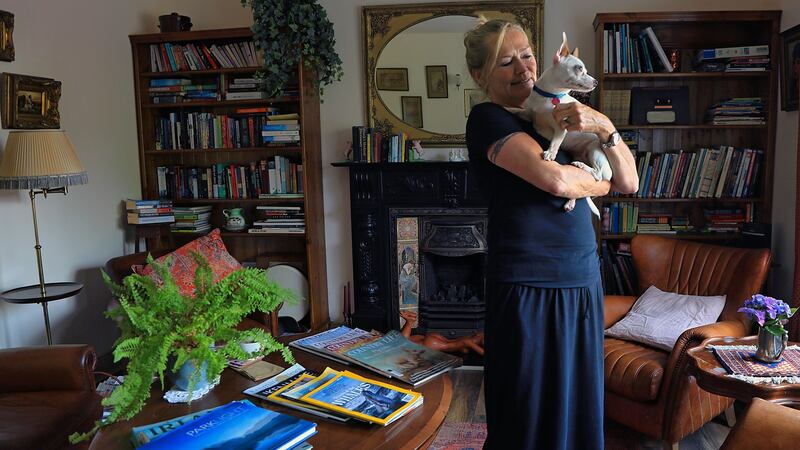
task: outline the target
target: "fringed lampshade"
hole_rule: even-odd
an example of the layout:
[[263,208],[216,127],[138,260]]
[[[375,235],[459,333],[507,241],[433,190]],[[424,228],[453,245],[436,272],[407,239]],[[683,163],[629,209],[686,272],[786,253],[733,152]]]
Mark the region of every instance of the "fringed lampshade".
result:
[[86,184],[88,180],[88,176],[80,161],[70,140],[63,130],[33,130],[29,131],[10,131],[6,142],[5,151],[0,168],[0,189],[51,189],[68,186]]

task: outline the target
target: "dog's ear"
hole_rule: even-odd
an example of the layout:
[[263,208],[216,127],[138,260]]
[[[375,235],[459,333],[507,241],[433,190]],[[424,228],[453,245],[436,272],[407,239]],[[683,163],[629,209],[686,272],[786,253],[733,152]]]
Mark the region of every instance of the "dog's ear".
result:
[[562,42],[560,47],[557,53],[557,55],[561,57],[565,57],[569,55],[570,51],[568,45],[567,37],[565,32],[562,32]]
[[579,48],[577,47],[572,50],[571,55],[575,57],[575,58],[579,58]]

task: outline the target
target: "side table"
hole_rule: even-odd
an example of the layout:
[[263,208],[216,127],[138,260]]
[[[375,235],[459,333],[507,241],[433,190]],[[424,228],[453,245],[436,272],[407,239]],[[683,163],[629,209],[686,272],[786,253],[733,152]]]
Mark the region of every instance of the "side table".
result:
[[[757,342],[757,336],[746,336],[748,337],[734,339],[717,337],[704,340],[700,345],[691,349],[687,352],[689,357],[687,369],[690,375],[695,377],[699,386],[708,392],[737,399],[749,404],[754,396],[773,402],[796,408],[800,407],[800,383],[762,384],[751,383],[728,376],[727,371],[722,365],[711,350],[706,347],[710,345],[750,345],[755,346]],[[788,345],[799,345],[795,342],[789,342]]]
[[48,345],[52,345],[52,340],[48,309],[48,302],[74,296],[82,290],[83,284],[75,282],[58,282],[54,283],[45,283],[45,294],[42,296],[41,287],[39,284],[13,289],[0,294],[0,298],[10,303],[22,304],[41,303],[43,309]]

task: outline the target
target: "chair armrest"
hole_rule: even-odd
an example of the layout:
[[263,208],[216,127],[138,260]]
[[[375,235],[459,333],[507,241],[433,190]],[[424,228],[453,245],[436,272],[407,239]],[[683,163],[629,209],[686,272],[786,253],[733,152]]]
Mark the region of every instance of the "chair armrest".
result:
[[0,392],[23,392],[61,390],[72,390],[91,391],[95,389],[93,377],[93,372],[96,361],[96,355],[92,346],[86,345],[59,345],[48,347],[24,347],[0,350],[0,381]]
[[604,298],[604,329],[606,329],[623,318],[630,310],[638,297],[632,296],[606,295]]
[[697,345],[706,339],[713,337],[741,337],[747,335],[747,330],[741,322],[737,321],[723,321],[697,327],[687,330],[679,337],[673,349],[673,353],[678,350],[685,351]]

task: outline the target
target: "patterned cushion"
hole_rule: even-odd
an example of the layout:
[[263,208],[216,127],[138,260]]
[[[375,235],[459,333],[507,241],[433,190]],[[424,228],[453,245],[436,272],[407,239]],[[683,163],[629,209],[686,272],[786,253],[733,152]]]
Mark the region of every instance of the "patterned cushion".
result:
[[[191,242],[155,260],[160,263],[164,263],[167,258],[171,258],[169,265],[170,271],[181,293],[185,295],[194,295],[195,289],[194,283],[197,264],[190,253],[194,251],[205,257],[212,271],[214,282],[218,281],[234,271],[242,268],[241,264],[228,252],[221,238],[219,229],[215,229],[210,233]],[[162,281],[149,265],[136,272],[142,275],[148,276],[157,281]]]

